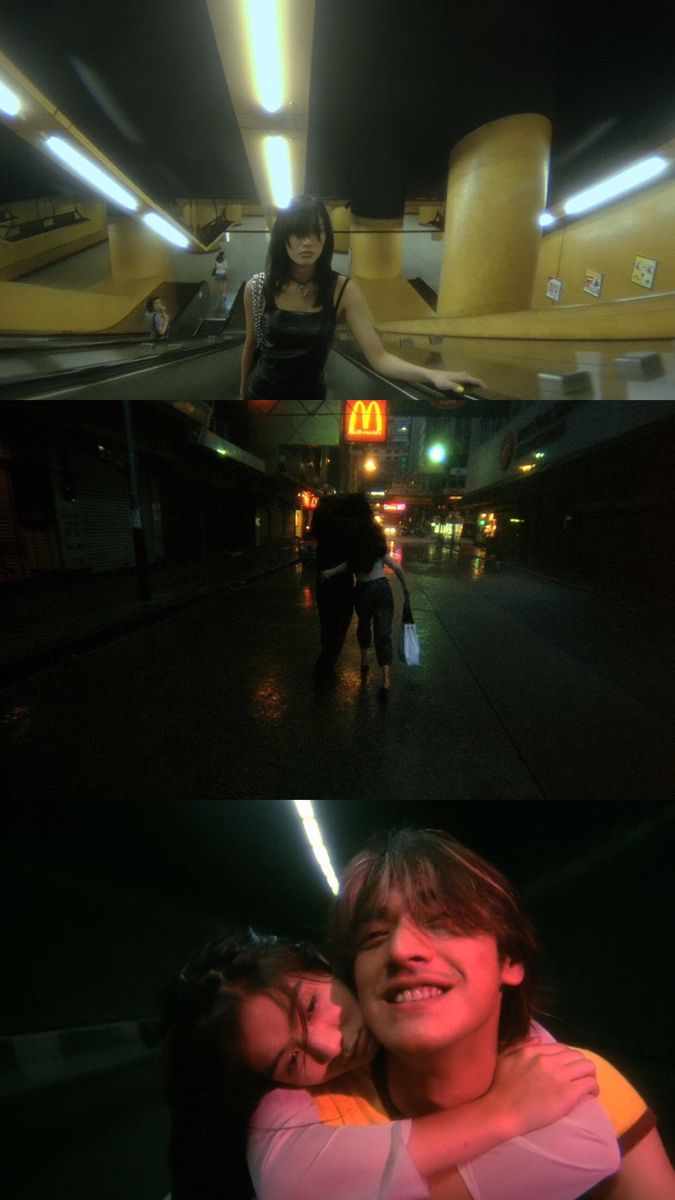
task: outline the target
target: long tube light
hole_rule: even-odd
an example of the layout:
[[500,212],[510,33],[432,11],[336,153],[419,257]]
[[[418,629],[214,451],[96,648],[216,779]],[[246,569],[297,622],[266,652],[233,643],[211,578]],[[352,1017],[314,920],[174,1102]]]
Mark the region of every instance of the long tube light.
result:
[[0,81],[0,110],[9,116],[16,116],[21,108],[21,103],[18,96]]
[[136,211],[140,206],[136,198],[93,162],[60,137],[50,136],[44,142],[53,155],[58,158],[74,173],[113,202],[130,211]]
[[190,241],[185,235],[169,222],[154,212],[150,212],[145,214],[142,219],[154,232],[172,244],[180,248],[185,248],[190,245]]
[[339,889],[339,884],[321,833],[312,802],[308,800],[295,800],[294,804],[302,822],[305,834],[316,859],[333,894],[337,896]]
[[284,136],[275,135],[264,138],[264,152],[270,186],[274,205],[278,208],[286,208],[291,200],[293,193],[290,151],[288,141]]
[[283,54],[278,6],[277,0],[248,0],[246,7],[249,32],[249,47],[255,86],[262,106],[268,113],[275,113],[282,107],[284,99]]
[[569,215],[581,213],[606,201],[622,194],[657,176],[668,166],[668,161],[658,154],[645,159],[572,197],[564,205],[564,211]]

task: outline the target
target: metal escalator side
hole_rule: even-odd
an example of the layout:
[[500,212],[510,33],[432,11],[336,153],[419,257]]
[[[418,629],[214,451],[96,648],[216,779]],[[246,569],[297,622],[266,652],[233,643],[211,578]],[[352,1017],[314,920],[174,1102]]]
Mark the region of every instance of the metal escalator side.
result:
[[49,399],[71,397],[99,399],[165,399],[168,393],[201,400],[217,399],[238,394],[240,350],[244,334],[237,332],[215,338],[211,336],[175,341],[170,340],[153,343],[146,340],[119,339],[66,345],[58,342],[22,353],[15,349],[11,360],[0,357],[0,396],[4,399]]

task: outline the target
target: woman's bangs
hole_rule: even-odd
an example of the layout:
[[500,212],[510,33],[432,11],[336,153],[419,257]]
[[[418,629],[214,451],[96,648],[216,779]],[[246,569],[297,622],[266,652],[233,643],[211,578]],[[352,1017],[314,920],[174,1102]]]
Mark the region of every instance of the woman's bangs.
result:
[[300,238],[310,236],[314,236],[320,239],[325,230],[323,221],[319,213],[313,210],[294,214],[289,224],[289,236],[294,235]]

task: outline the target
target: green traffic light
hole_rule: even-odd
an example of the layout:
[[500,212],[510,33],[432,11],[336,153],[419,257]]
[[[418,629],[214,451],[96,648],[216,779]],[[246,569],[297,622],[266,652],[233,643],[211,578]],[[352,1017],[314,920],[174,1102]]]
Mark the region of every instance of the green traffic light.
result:
[[435,443],[427,448],[427,455],[430,460],[435,463],[444,463],[447,457],[447,448],[440,443]]

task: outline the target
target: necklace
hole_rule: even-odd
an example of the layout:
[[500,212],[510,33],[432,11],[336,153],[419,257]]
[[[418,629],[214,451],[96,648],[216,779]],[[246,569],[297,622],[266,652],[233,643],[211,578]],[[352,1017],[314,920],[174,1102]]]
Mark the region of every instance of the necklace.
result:
[[315,275],[312,278],[304,283],[301,283],[291,277],[303,299],[306,299],[314,285]]

